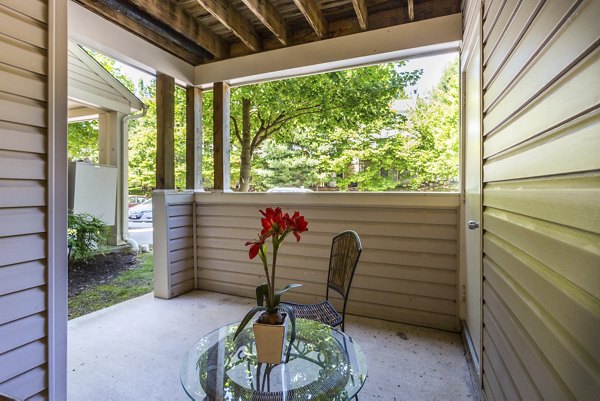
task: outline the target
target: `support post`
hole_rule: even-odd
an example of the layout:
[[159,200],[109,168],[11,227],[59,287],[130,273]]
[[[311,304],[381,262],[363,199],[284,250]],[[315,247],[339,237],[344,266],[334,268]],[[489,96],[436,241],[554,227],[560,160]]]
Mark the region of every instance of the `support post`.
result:
[[174,148],[174,93],[175,87],[174,78],[160,73],[156,77],[157,81],[156,98],[157,124],[156,176],[156,189],[175,189]]
[[202,171],[202,89],[197,87],[189,86],[186,89],[186,189],[203,190]]
[[214,190],[230,191],[230,88],[228,84],[223,82],[215,82],[213,88],[213,100],[214,102],[213,113],[214,130],[213,128],[214,168]]
[[116,167],[117,171],[117,182],[115,206],[115,220],[110,229],[108,240],[109,245],[119,245],[122,243],[123,233],[127,228],[127,196],[128,190],[127,173],[128,169],[127,160],[127,133],[122,132],[122,123],[123,113],[113,111],[99,114],[99,164]]
[[119,113],[115,111],[103,113],[99,114],[99,136],[98,140],[99,144],[99,165],[117,166],[118,162],[118,149],[119,143],[118,139],[119,127]]

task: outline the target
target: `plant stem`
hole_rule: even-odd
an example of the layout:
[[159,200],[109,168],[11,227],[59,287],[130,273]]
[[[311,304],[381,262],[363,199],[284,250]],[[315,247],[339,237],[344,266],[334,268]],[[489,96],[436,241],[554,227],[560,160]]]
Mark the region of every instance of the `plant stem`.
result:
[[[267,256],[265,252],[263,247],[262,246],[259,250],[260,256],[263,263],[265,274],[267,281],[268,288],[272,288],[270,281],[268,268],[267,261]],[[272,299],[267,299],[267,306],[271,305],[271,300]],[[269,298],[270,298],[271,295],[269,293]]]
[[[270,292],[271,301],[274,302],[275,282],[276,263],[279,244],[279,242],[275,235],[274,237],[273,235],[273,251],[272,270]],[[276,305],[271,304],[271,308],[274,308]]]

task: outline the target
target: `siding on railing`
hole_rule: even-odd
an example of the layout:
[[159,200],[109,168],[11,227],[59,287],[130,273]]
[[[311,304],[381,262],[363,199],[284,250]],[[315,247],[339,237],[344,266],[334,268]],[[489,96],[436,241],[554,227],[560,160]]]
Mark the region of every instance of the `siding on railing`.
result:
[[484,166],[484,226],[483,386],[488,400],[596,400],[600,389],[600,204],[600,51],[599,1],[528,1],[494,0],[486,2],[484,16]]
[[162,298],[172,298],[194,289],[194,258],[193,235],[193,192],[155,191],[153,195],[154,248],[155,296]]
[[46,210],[47,166],[47,110],[48,94],[47,7],[45,2],[32,1],[24,2],[0,0],[0,391],[24,399],[45,394],[47,386],[48,355],[47,346],[47,240]]
[[301,302],[315,302],[324,299],[329,255],[332,237],[343,230],[352,229],[358,232],[363,242],[363,253],[353,282],[348,309],[349,313],[451,330],[458,330],[457,301],[457,222],[458,194],[429,194],[421,195],[399,194],[320,193],[300,194],[222,194],[196,193],[197,275],[197,288],[251,297],[255,297],[255,287],[264,281],[263,272],[259,259],[250,261],[244,243],[256,237],[260,224],[258,209],[276,205],[290,211],[299,210],[309,220],[309,231],[303,235],[300,244],[289,239],[280,250],[277,272],[277,288],[289,283],[300,283],[304,286],[285,295],[287,300]]

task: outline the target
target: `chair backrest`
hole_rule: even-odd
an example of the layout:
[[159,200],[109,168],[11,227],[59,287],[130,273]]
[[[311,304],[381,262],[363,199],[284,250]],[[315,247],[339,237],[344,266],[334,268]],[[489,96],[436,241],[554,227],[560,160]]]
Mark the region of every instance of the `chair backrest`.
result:
[[338,292],[344,299],[344,310],[355,270],[362,251],[362,246],[361,241],[356,231],[348,230],[337,235],[333,238],[329,264],[328,281],[326,299],[329,299],[329,290],[330,288]]

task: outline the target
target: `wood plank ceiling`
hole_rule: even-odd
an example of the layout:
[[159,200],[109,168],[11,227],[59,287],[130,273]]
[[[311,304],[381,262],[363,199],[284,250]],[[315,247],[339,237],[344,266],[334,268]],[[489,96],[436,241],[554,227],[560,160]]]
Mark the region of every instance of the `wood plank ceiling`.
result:
[[73,0],[79,4],[191,64],[196,65],[284,47],[358,33],[456,13],[460,12],[460,0]]

